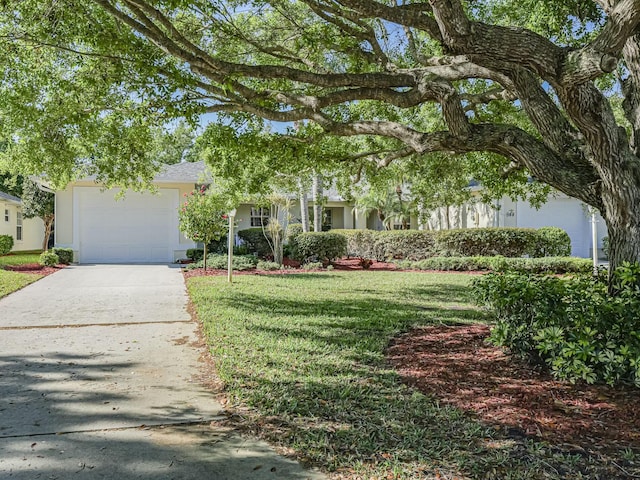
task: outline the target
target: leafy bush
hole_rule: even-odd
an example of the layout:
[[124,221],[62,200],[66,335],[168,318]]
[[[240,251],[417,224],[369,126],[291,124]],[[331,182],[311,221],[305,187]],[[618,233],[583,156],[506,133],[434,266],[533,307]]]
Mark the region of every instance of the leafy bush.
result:
[[499,271],[503,272],[510,271],[526,273],[552,273],[556,274],[575,273],[588,273],[592,271],[592,260],[573,257],[516,258],[497,257],[487,257],[477,256],[475,257],[434,257],[418,261],[403,260],[395,263],[402,269],[457,271]]
[[323,263],[321,262],[307,262],[309,263],[305,263],[302,267],[303,270],[308,271],[314,270],[318,270],[323,268]]
[[375,243],[376,260],[382,261],[392,259],[399,259],[418,260],[434,256],[437,251],[435,232],[412,230],[379,231]]
[[345,236],[334,232],[310,232],[299,234],[296,238],[296,244],[294,252],[295,257],[299,259],[304,263],[315,260],[326,262],[332,261],[345,255],[347,250],[347,240]]
[[360,258],[377,259],[380,255],[376,249],[376,240],[380,233],[380,232],[372,230],[338,229],[333,229],[331,233],[337,233],[346,237],[347,241],[347,255]]
[[302,224],[298,223],[292,223],[287,226],[286,235],[286,242],[289,244],[295,244],[296,237],[303,232],[303,228]]
[[571,255],[571,239],[566,231],[558,227],[542,227],[536,230],[538,238],[533,253],[533,257],[565,257]]
[[266,238],[264,233],[269,234],[260,227],[256,227],[238,231],[238,235],[250,250],[251,252],[256,254],[259,258],[266,258],[272,255],[272,251]]
[[269,261],[259,261],[257,264],[256,268],[259,270],[271,271],[280,270],[280,266],[278,263]]
[[524,255],[533,255],[538,239],[535,229],[515,228],[478,228],[476,229],[468,229],[446,230],[436,232],[436,250],[443,256],[489,256],[520,257]]
[[472,290],[479,304],[488,307],[496,322],[491,334],[491,341],[535,362],[546,365],[555,377],[573,382],[582,380],[588,383],[604,382],[610,385],[621,383],[633,383],[640,388],[640,287],[640,265],[625,263],[613,274],[615,296],[608,293],[605,275],[596,280],[586,275],[563,278],[514,273],[484,275],[473,282]]
[[57,255],[51,251],[44,251],[39,258],[39,262],[41,265],[49,267],[54,266],[60,263],[60,259],[58,255]]
[[[234,255],[232,262],[232,269],[240,271],[254,269],[258,263],[258,259],[253,255]],[[228,256],[220,254],[212,254],[207,256],[207,268],[216,269],[228,269]],[[201,259],[199,262],[190,264],[185,268],[190,269],[203,268],[204,263]]]
[[0,255],[4,255],[10,252],[12,249],[14,245],[14,240],[12,236],[8,235],[0,235]]
[[204,250],[199,248],[190,248],[192,249],[187,249],[186,254],[187,258],[195,262],[197,262],[203,259],[204,254]]
[[53,248],[51,251],[59,257],[60,263],[68,265],[73,262],[73,256],[74,256],[72,248]]

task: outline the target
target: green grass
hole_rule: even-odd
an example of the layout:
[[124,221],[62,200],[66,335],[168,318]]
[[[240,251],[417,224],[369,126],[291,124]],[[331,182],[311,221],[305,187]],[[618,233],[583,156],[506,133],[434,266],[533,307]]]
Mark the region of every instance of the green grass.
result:
[[395,272],[336,272],[328,273],[266,276],[238,276],[232,286],[222,277],[197,277],[188,280],[188,289],[208,337],[219,377],[225,383],[225,393],[240,425],[277,444],[294,450],[300,459],[346,479],[487,478],[504,479],[577,478],[587,459],[563,454],[533,441],[509,440],[461,412],[402,384],[396,373],[384,361],[384,351],[392,337],[417,325],[482,321],[481,314],[474,309],[467,289],[470,277],[462,275]]
[[34,263],[39,263],[40,252],[39,251],[36,253],[31,252],[25,253],[21,252],[8,254],[6,255],[0,256],[0,268],[8,265],[20,265]]
[[0,298],[1,298],[43,277],[42,275],[13,272],[0,269]]

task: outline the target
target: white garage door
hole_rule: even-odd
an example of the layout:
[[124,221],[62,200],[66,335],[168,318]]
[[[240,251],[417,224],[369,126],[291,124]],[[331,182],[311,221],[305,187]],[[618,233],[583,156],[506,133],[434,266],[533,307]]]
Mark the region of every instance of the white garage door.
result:
[[79,262],[84,263],[152,263],[173,261],[173,246],[178,243],[178,189],[160,189],[158,195],[128,191],[123,199],[114,199],[117,190],[102,191],[98,188],[76,187],[74,191],[77,211],[76,223],[79,242]]

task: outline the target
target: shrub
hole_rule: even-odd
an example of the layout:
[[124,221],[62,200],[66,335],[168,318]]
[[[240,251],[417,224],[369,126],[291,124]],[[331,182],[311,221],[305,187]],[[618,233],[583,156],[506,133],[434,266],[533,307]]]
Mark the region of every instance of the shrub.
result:
[[314,270],[318,270],[323,268],[323,263],[321,262],[307,262],[309,263],[305,263],[302,267],[303,270],[307,271]]
[[54,266],[60,263],[60,259],[58,255],[57,255],[51,251],[44,251],[39,258],[39,262],[41,265],[49,267]]
[[303,232],[303,228],[302,224],[298,223],[292,223],[287,226],[286,235],[286,242],[289,244],[295,244],[296,237]]
[[[234,255],[232,262],[232,269],[240,271],[254,269],[258,263],[258,259],[253,255]],[[220,254],[212,254],[207,256],[207,268],[216,269],[228,269],[228,256]],[[190,264],[185,268],[190,269],[203,268],[204,263],[201,259],[199,262]]]
[[526,357],[537,363],[546,365],[555,377],[573,382],[580,380],[590,383],[603,382],[612,385],[619,383],[633,383],[640,388],[640,278],[640,265],[626,263],[615,271],[613,276],[616,296],[608,294],[605,274],[596,280],[586,275],[563,278],[514,273],[485,275],[474,280],[472,290],[479,304],[488,307],[496,322],[491,333],[490,340],[497,345],[506,347],[515,354]]
[[72,248],[53,248],[51,251],[59,257],[60,263],[68,265],[73,262],[73,256],[74,256]]
[[197,262],[203,259],[204,254],[204,250],[199,248],[190,248],[192,249],[187,249],[186,254],[187,258],[195,262]]
[[533,257],[565,257],[571,255],[571,240],[567,232],[558,227],[542,227],[536,230],[538,238],[533,253]]
[[272,255],[272,252],[266,237],[265,236],[265,231],[260,227],[256,227],[238,231],[238,235],[250,250],[251,252],[256,254],[259,258],[266,258]]
[[259,261],[257,264],[256,268],[259,270],[271,271],[280,270],[280,265],[275,262],[267,261]]
[[454,271],[496,271],[503,272],[542,273],[562,274],[569,273],[590,273],[592,269],[592,260],[573,257],[516,258],[497,257],[477,257],[434,257],[414,262],[405,260],[397,262],[398,267],[405,269]]
[[14,240],[12,236],[8,235],[0,235],[0,255],[4,255],[8,253],[12,250],[14,244]]
[[479,228],[475,229],[468,229],[446,230],[436,232],[436,250],[443,256],[489,256],[520,257],[524,255],[532,255],[537,243],[538,237],[535,229],[515,228]]
[[345,255],[347,250],[347,240],[345,236],[334,232],[311,232],[299,234],[296,239],[295,257],[306,263],[315,259],[326,263],[332,261]]
[[393,259],[399,259],[418,260],[434,256],[437,252],[435,241],[436,237],[435,232],[412,230],[399,230],[395,231],[383,231],[379,232],[375,241],[375,246],[376,260],[382,261]]

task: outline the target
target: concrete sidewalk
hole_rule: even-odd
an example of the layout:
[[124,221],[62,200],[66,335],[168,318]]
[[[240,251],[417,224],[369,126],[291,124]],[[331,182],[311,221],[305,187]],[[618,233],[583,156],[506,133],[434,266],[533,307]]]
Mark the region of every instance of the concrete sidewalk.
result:
[[94,265],[68,267],[0,300],[0,479],[170,479],[322,479],[324,475],[302,469],[297,463],[277,455],[266,443],[241,437],[228,430],[213,426],[222,416],[222,407],[197,380],[200,369],[197,327],[186,311],[187,297],[180,270],[166,265]]

